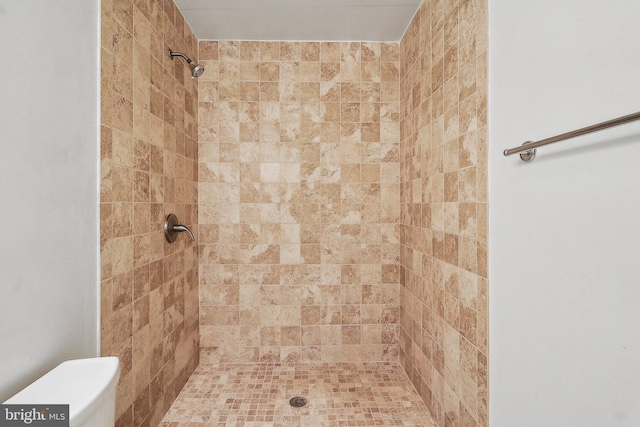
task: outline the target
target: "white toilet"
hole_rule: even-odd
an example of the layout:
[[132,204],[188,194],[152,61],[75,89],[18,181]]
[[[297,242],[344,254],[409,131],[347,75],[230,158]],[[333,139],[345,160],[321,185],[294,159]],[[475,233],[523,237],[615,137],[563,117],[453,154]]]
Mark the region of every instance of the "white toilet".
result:
[[5,402],[5,404],[69,404],[69,427],[113,427],[115,423],[115,414],[116,388],[120,373],[119,359],[115,357],[103,357],[65,361]]

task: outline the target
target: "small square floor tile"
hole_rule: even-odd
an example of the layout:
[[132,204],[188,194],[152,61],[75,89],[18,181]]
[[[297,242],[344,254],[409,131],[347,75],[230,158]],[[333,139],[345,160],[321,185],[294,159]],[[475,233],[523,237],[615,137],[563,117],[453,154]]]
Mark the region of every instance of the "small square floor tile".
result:
[[[391,362],[366,362],[362,363],[301,363],[289,364],[275,363],[202,365],[197,368],[161,422],[160,427],[212,427],[222,426],[275,427],[394,426],[437,427],[428,410],[399,364]],[[307,399],[307,405],[297,408],[290,406],[289,399],[300,395]]]

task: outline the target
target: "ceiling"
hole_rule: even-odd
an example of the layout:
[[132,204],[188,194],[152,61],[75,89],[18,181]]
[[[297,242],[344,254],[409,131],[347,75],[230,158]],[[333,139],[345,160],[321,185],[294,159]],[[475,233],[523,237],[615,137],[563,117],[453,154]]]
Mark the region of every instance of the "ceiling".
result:
[[310,41],[399,41],[419,6],[422,0],[174,0],[198,40],[285,40]]

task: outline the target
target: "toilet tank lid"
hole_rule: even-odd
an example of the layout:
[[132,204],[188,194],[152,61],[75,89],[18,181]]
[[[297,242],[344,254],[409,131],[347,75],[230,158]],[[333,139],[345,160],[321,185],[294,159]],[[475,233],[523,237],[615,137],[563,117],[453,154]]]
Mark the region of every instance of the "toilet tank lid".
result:
[[84,417],[85,413],[91,413],[100,403],[101,394],[112,392],[117,384],[120,372],[119,359],[115,357],[100,357],[65,361],[28,386],[5,402],[5,404],[70,404],[70,419],[72,420]]

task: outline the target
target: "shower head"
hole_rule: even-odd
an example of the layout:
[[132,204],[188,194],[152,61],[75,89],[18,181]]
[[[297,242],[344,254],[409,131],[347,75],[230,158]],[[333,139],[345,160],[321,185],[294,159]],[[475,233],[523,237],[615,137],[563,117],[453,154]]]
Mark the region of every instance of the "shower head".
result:
[[173,61],[174,56],[182,57],[187,63],[191,69],[192,78],[196,78],[201,76],[205,70],[202,65],[193,63],[193,61],[185,55],[179,52],[175,52],[170,49],[169,50],[170,57]]
[[189,64],[190,68],[191,66],[192,74],[192,78],[196,78],[201,76],[204,72],[205,71],[204,66],[203,66],[199,64]]

